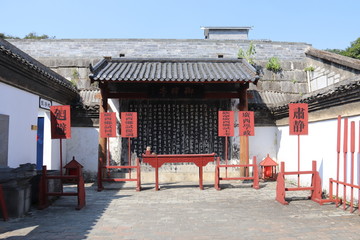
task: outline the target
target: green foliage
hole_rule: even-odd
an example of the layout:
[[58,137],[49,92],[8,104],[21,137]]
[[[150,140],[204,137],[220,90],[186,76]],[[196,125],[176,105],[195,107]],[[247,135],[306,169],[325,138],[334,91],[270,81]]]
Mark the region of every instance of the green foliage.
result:
[[15,37],[10,35],[7,35],[3,33],[0,33],[0,39],[19,39],[19,37]]
[[303,71],[307,72],[310,71],[308,72],[312,72],[316,69],[312,66],[309,66],[303,69],[305,70]]
[[238,58],[243,58],[249,62],[249,63],[253,65],[255,64],[254,59],[254,57],[253,57],[256,53],[255,44],[254,46],[253,42],[250,42],[250,44],[247,50],[245,51],[241,48],[239,49],[238,54]]
[[350,47],[346,48],[345,50],[333,49],[326,49],[326,51],[332,52],[338,54],[349,57],[357,59],[360,59],[360,38],[357,38],[355,41],[351,42],[351,43]]
[[38,33],[32,32],[28,34],[23,38],[26,39],[49,39],[49,36],[44,34],[40,36],[38,35],[36,34]]
[[[39,36],[39,35],[36,34],[38,33],[32,32],[28,34],[22,39],[55,39],[55,36],[51,37],[48,37],[50,36],[44,34]],[[11,35],[7,35],[4,33],[0,33],[0,38],[3,39],[19,39],[21,38],[17,37]]]
[[80,74],[79,73],[75,68],[72,72],[71,79],[71,83],[75,86],[76,86],[78,81],[79,81],[80,77]]
[[360,59],[360,38],[359,38],[353,42],[352,41],[350,47],[348,47],[345,51],[345,56],[351,57],[356,59]]
[[272,72],[277,73],[281,71],[282,70],[280,62],[278,58],[276,57],[271,57],[268,61],[266,65],[266,69],[270,71],[274,71]]
[[338,54],[342,55],[342,54],[344,51],[345,50],[335,49],[325,49],[325,51],[326,51]]

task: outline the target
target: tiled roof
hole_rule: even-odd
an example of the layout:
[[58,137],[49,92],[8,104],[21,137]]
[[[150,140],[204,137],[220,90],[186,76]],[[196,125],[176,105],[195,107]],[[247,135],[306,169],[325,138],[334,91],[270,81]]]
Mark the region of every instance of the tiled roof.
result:
[[0,54],[10,58],[16,61],[26,68],[36,73],[45,77],[56,84],[60,85],[75,93],[77,93],[76,89],[70,82],[60,75],[50,69],[33,58],[27,54],[17,48],[5,40],[0,39]]
[[[338,82],[329,86],[307,94],[291,102],[294,103],[309,103],[309,112],[325,108],[329,108],[332,107],[360,101],[360,75],[352,78]],[[275,117],[278,119],[285,117],[288,113],[288,103],[284,103],[278,104],[270,108]]]
[[79,91],[81,103],[82,103],[86,106],[92,107],[95,106],[99,105],[100,101],[100,98],[98,97],[100,94],[100,90],[98,89],[83,89]]
[[248,90],[248,92],[250,96],[249,101],[248,99],[249,104],[260,104],[260,105],[264,104],[268,107],[272,107],[278,105],[282,103],[287,103],[294,100],[299,98],[300,95],[298,94],[285,93],[281,92],[263,90],[263,91],[252,90]]
[[200,82],[249,82],[256,83],[259,77],[253,67],[243,59],[133,59],[119,58],[115,59],[105,58],[93,67],[90,66],[91,73],[89,77],[93,81],[131,81],[144,82],[189,82],[193,83]]

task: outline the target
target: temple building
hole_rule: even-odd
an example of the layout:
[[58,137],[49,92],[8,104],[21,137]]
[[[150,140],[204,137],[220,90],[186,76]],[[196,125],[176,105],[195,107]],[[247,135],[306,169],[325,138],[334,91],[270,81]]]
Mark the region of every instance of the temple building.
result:
[[[295,167],[297,146],[296,139],[289,135],[288,118],[288,103],[296,102],[309,103],[309,135],[304,137],[302,153],[303,168],[309,167],[314,159],[321,161],[321,166],[330,170],[337,155],[330,151],[336,138],[336,119],[339,114],[357,121],[360,117],[360,61],[313,48],[310,44],[297,42],[276,42],[268,40],[249,40],[248,34],[252,27],[203,27],[205,39],[57,39],[33,40],[11,39],[10,43],[56,73],[61,81],[49,80],[47,87],[62,85],[61,89],[52,89],[42,97],[56,104],[70,104],[72,113],[72,138],[66,141],[66,161],[70,161],[74,155],[84,169],[88,180],[95,179],[98,169],[99,154],[109,154],[109,161],[115,165],[129,164],[128,153],[129,142],[120,135],[120,112],[138,112],[138,136],[131,139],[131,158],[140,157],[149,145],[154,153],[163,154],[215,153],[224,160],[225,145],[228,146],[229,161],[234,163],[242,160],[245,143],[238,133],[238,120],[235,116],[235,135],[225,143],[225,138],[217,136],[218,110],[244,110],[255,111],[255,136],[249,138],[249,156],[256,156],[259,162],[269,155],[276,162],[285,161],[290,168]],[[99,138],[99,112],[117,112],[117,137],[109,138],[107,142]],[[185,180],[194,180],[195,167],[184,164],[163,167],[164,178],[172,182],[175,175],[179,175]],[[6,164],[13,167],[22,162],[35,163],[35,140],[30,140],[33,147],[31,158],[19,160],[12,155],[10,145]],[[250,64],[238,55],[240,49],[245,51],[252,45],[256,50],[253,56],[254,63]],[[280,71],[274,71],[265,67],[272,57],[279,59]],[[204,172],[204,180],[213,181],[214,165],[209,163]],[[144,164],[143,182],[153,182],[151,169]],[[36,112],[32,110],[31,125],[38,126]],[[332,175],[331,170],[321,173],[325,179]],[[76,85],[79,92],[71,87],[70,81]],[[59,169],[57,165],[51,165],[50,169]],[[35,137],[35,132],[30,132],[30,138]],[[2,107],[0,114],[7,115]],[[80,100],[73,101],[78,95]]]

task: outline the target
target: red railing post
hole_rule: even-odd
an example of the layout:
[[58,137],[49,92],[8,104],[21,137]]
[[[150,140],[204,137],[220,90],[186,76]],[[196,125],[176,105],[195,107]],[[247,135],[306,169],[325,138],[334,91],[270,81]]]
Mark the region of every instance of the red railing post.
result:
[[[340,154],[341,148],[340,150],[341,142],[341,117],[339,114],[337,122],[337,171],[336,180],[338,181],[340,180],[339,176],[340,160]],[[339,187],[339,183],[336,183],[336,207],[338,207],[338,199]]]
[[155,176],[155,191],[158,191],[159,189],[159,183],[158,179],[159,173],[158,175],[159,163],[158,159],[156,156],[156,161]]
[[285,170],[285,164],[286,163],[282,162],[280,164],[280,172],[283,172],[284,174]]
[[216,159],[215,174],[215,188],[216,190],[220,190],[220,174],[219,170],[220,172],[219,165],[220,164],[219,161],[220,157],[217,157]]
[[39,204],[38,208],[40,209],[44,209],[45,208],[49,205],[47,193],[48,192],[47,175],[47,168],[45,164],[42,169],[42,175],[40,179],[39,186]]
[[82,209],[85,205],[86,204],[85,201],[86,196],[85,192],[84,181],[81,166],[76,166],[78,167],[78,171],[76,172],[80,175],[78,176],[77,177],[77,184],[78,184],[77,188],[78,202],[78,207],[77,205],[76,210],[78,210]]
[[317,170],[317,163],[316,161],[312,161],[312,185],[313,189],[312,191],[311,198],[312,200],[321,204],[322,194],[321,184],[321,180],[319,174]]
[[98,181],[98,186],[97,191],[102,191],[104,188],[103,189],[102,178],[103,162],[102,158],[99,158],[98,169],[98,173],[97,177]]
[[8,214],[6,205],[3,191],[2,186],[0,183],[0,205],[4,221],[7,221],[8,219]]
[[[344,120],[344,140],[343,144],[344,162],[344,183],[348,182],[347,181],[347,152],[348,146],[347,142],[348,136],[348,120],[346,117]],[[343,208],[345,211],[346,207],[346,185],[344,185],[343,194]]]
[[[333,197],[333,185],[332,180],[334,179],[330,178],[329,181],[329,197],[330,201],[333,201],[334,200]],[[336,203],[337,203],[337,199],[335,199]]]
[[140,161],[138,157],[136,160],[137,167],[136,171],[137,169],[137,184],[136,191],[141,191],[141,176]]
[[[350,178],[351,185],[355,184],[354,183],[354,161],[355,143],[355,122],[353,121],[351,121],[351,127],[350,131],[351,131],[350,135],[351,135],[350,139],[350,143],[351,159],[351,170],[350,175],[351,173],[351,180]],[[351,186],[350,209],[351,212],[353,212],[353,190],[354,190],[352,186]]]
[[259,181],[258,168],[257,163],[256,156],[253,156],[253,176],[254,178],[253,183],[253,187],[254,189],[258,189],[260,188],[259,185]]

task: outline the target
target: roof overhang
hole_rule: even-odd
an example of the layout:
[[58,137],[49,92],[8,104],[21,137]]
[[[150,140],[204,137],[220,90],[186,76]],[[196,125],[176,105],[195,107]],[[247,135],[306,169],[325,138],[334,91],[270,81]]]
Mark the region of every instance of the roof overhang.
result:
[[165,83],[251,83],[256,84],[259,78],[255,68],[243,59],[194,59],[150,58],[142,59],[120,58],[113,59],[111,58],[105,58],[98,63],[94,67],[90,66],[91,73],[89,76],[91,81],[110,82],[133,82],[142,83],[140,82],[154,83],[158,82]]

